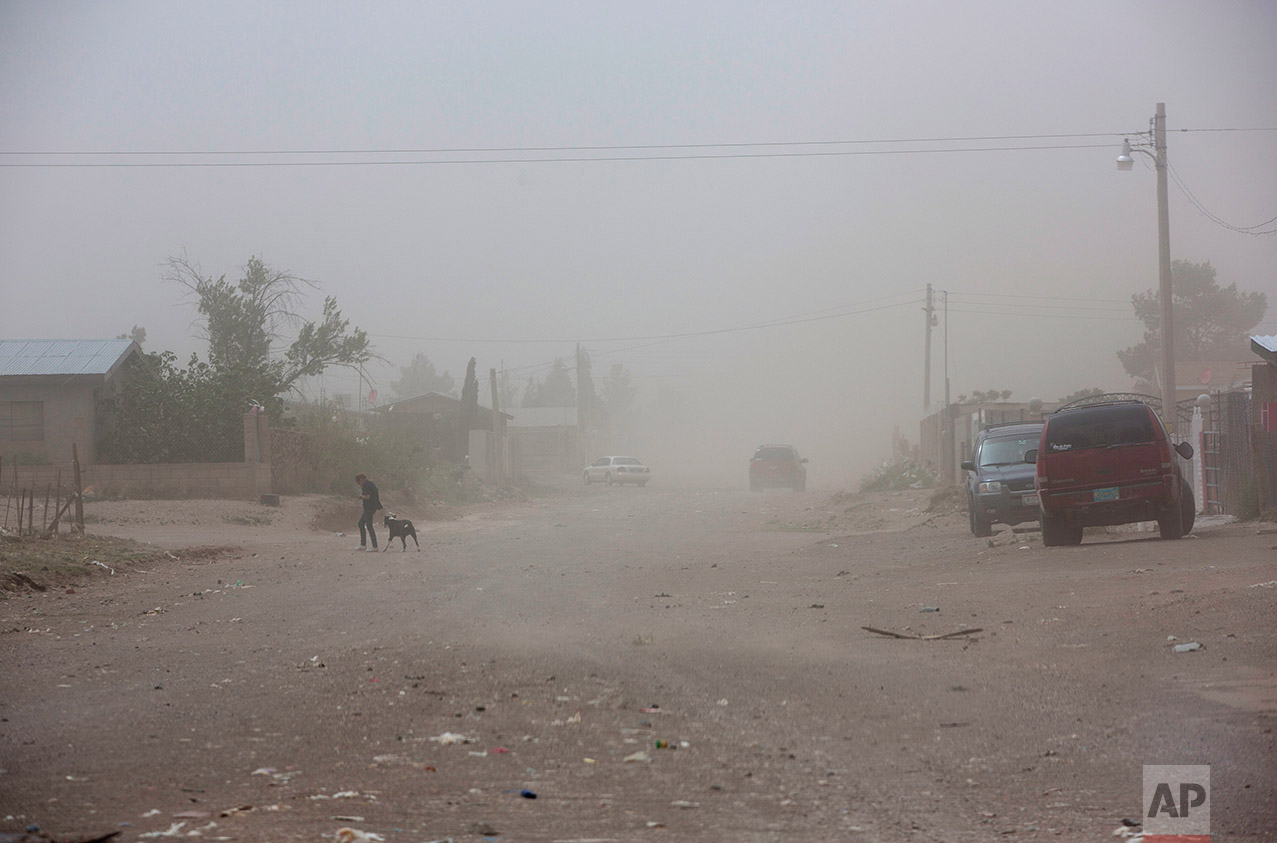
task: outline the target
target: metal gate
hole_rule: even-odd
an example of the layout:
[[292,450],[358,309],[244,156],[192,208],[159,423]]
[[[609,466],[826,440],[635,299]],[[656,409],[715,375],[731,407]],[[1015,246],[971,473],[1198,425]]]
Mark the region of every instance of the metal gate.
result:
[[1255,468],[1250,439],[1250,423],[1251,397],[1243,392],[1218,393],[1213,396],[1212,429],[1202,431],[1204,512],[1208,514],[1237,513],[1256,482]]

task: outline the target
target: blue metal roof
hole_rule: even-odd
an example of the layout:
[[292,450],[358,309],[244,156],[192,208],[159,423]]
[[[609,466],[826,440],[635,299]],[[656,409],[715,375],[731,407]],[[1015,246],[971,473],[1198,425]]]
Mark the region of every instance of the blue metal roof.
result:
[[125,357],[137,347],[131,339],[107,339],[103,340],[0,340],[0,376],[53,376],[76,375],[106,375]]

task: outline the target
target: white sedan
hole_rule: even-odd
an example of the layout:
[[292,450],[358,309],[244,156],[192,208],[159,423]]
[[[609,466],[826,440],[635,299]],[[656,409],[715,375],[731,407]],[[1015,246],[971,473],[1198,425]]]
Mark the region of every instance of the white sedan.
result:
[[626,456],[606,456],[598,459],[585,468],[582,479],[586,485],[596,482],[603,482],[608,485],[630,483],[635,483],[640,487],[645,486],[650,478],[650,469],[635,458]]

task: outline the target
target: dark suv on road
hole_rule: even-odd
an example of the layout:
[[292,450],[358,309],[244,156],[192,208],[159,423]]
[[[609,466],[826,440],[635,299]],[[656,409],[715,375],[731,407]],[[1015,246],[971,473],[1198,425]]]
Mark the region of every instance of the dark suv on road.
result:
[[794,446],[781,444],[769,444],[758,447],[749,464],[749,478],[751,491],[759,491],[766,487],[788,487],[797,492],[805,492],[807,459],[800,457]]
[[1014,525],[1039,519],[1039,506],[1033,467],[1023,461],[1027,451],[1038,448],[1043,422],[1016,422],[991,426],[981,431],[976,437],[971,458],[960,465],[966,473],[966,486],[970,528],[973,535],[983,537],[991,536],[993,522]]
[[1035,464],[1044,545],[1079,545],[1085,526],[1102,526],[1157,520],[1162,539],[1179,539],[1192,529],[1196,510],[1192,491],[1177,456],[1190,460],[1194,451],[1186,441],[1173,446],[1160,419],[1151,407],[1138,400],[1100,403],[1065,409],[1047,417],[1038,448],[1024,457]]

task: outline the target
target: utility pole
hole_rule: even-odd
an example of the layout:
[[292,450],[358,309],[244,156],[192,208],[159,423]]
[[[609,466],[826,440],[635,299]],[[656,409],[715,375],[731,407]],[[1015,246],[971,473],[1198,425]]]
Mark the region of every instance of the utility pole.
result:
[[943,413],[944,433],[944,455],[945,463],[942,476],[946,481],[953,482],[954,460],[953,423],[950,400],[949,357],[949,331],[948,290],[943,292],[944,306],[944,409]]
[[494,476],[496,488],[501,489],[504,484],[504,446],[502,434],[501,415],[499,400],[499,393],[496,368],[490,368],[490,385],[492,401],[492,431]]
[[924,308],[926,323],[924,361],[924,399],[923,408],[925,414],[930,407],[931,371],[931,331],[934,324],[933,292],[931,283],[926,284],[926,304]]
[[1159,284],[1160,300],[1162,383],[1162,419],[1170,432],[1175,433],[1177,419],[1173,319],[1173,296],[1169,238],[1166,123],[1165,103],[1157,103],[1153,129],[1157,190],[1159,245]]

